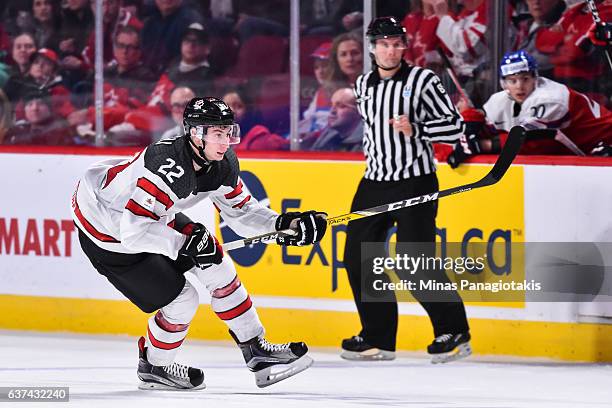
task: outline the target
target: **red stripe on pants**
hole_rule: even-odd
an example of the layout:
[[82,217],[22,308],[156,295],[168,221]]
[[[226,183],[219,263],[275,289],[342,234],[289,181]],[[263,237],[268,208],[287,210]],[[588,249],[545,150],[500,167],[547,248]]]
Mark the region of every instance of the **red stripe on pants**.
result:
[[251,300],[249,296],[247,296],[246,300],[239,305],[229,310],[222,312],[215,312],[221,320],[230,320],[238,317],[243,314],[251,308],[252,304]]

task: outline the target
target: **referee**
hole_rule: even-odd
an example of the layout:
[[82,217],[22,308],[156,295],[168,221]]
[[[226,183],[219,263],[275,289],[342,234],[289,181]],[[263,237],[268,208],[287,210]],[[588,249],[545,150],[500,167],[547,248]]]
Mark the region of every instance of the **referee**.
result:
[[[351,212],[438,191],[438,181],[436,176],[432,142],[456,143],[464,130],[462,119],[447,94],[439,79],[432,71],[408,64],[402,59],[406,44],[405,28],[393,17],[381,17],[372,21],[366,33],[375,64],[373,70],[358,77],[355,86],[358,107],[364,123],[364,150],[367,166],[365,174],[359,185],[351,206]],[[398,310],[394,293],[387,294],[389,301],[379,302],[366,301],[367,293],[361,293],[368,276],[361,274],[361,244],[365,242],[385,242],[390,228],[397,223],[397,242],[427,243],[431,255],[435,254],[435,239],[437,200],[419,205],[350,222],[348,226],[344,257],[344,262],[362,325],[360,334],[342,341],[343,358],[353,360],[389,360],[395,358]],[[428,313],[433,326],[435,340],[427,347],[433,362],[443,362],[467,356],[471,353],[469,344],[470,334],[464,306],[457,292],[450,291],[450,301],[433,302],[421,292],[412,291],[413,295]]]

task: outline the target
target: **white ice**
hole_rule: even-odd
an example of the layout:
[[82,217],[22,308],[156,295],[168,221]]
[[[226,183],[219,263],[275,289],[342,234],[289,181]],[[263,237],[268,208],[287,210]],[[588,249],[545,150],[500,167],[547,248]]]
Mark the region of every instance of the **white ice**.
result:
[[252,374],[245,368],[239,351],[232,343],[187,341],[176,360],[204,369],[207,389],[195,392],[143,391],[137,389],[138,381],[136,376],[137,354],[136,339],[125,336],[96,336],[0,331],[0,387],[53,386],[70,386],[70,403],[0,403],[0,407],[39,407],[49,404],[53,407],[127,407],[134,408],[241,407],[267,408],[276,407],[382,407],[469,408],[475,407],[518,408],[569,408],[612,407],[612,366],[604,365],[524,361],[487,361],[481,357],[444,365],[431,365],[425,354],[401,353],[393,362],[355,363],[340,360],[336,350],[313,350],[314,365],[306,371],[281,383],[262,389],[256,388]]

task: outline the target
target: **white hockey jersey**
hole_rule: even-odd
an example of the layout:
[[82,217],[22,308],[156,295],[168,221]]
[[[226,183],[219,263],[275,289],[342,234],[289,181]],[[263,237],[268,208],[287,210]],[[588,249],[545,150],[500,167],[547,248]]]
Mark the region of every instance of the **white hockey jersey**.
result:
[[[522,104],[517,103],[504,91],[494,93],[484,105],[487,118],[496,129],[507,133],[513,126],[529,124],[538,128],[558,129],[584,152],[588,154],[598,141],[606,141],[612,144],[612,113],[585,95],[575,91],[560,83],[541,77],[537,81],[537,86]],[[563,145],[553,140],[527,141],[521,151],[522,154],[572,154]]]
[[237,234],[247,237],[273,231],[278,214],[260,203],[248,193],[239,177],[239,165],[235,153],[230,148],[222,161],[213,161],[208,168],[195,172],[189,151],[191,147],[185,136],[174,139],[161,141],[148,147],[129,160],[113,159],[99,162],[90,167],[78,183],[72,199],[72,216],[78,228],[100,247],[113,252],[128,253],[148,252],[161,254],[176,260],[179,251],[186,239],[185,235],[175,229],[176,215],[203,200],[210,198],[228,224]]

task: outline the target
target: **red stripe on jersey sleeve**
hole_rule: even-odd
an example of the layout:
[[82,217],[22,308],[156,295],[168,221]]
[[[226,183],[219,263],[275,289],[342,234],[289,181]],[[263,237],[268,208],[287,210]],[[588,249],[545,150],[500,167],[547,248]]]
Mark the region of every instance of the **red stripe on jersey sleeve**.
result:
[[181,345],[184,340],[183,338],[182,340],[172,343],[167,343],[156,339],[153,335],[149,328],[148,329],[148,336],[151,343],[154,347],[166,350],[171,350],[177,348]]
[[251,199],[251,195],[249,195],[239,203],[231,207],[236,208],[240,209]]
[[130,199],[127,204],[125,208],[132,212],[134,215],[147,217],[156,220],[156,221],[160,219],[160,217],[159,216],[143,207],[135,201],[132,199]]
[[76,216],[79,220],[87,232],[97,239],[103,242],[115,243],[119,243],[120,241],[111,236],[104,234],[100,232],[85,218],[80,209],[75,198],[74,203],[74,212]]
[[156,186],[153,182],[143,177],[140,177],[137,182],[137,186],[156,198],[156,200],[160,202],[164,205],[166,210],[167,210],[174,205],[174,203],[169,196],[169,195]]
[[242,193],[243,184],[241,180],[239,180],[238,184],[234,189],[234,190],[229,193],[225,194],[225,198],[228,199],[232,199],[236,197]]
[[143,151],[139,151],[136,155],[133,160],[130,161],[126,163],[118,165],[113,167],[107,171],[106,179],[104,185],[102,189],[106,188],[118,174],[131,164],[138,159],[142,152]]
[[252,305],[252,302],[249,296],[247,296],[246,300],[239,305],[229,310],[222,312],[216,312],[217,316],[222,320],[230,320],[240,316],[250,309]]

